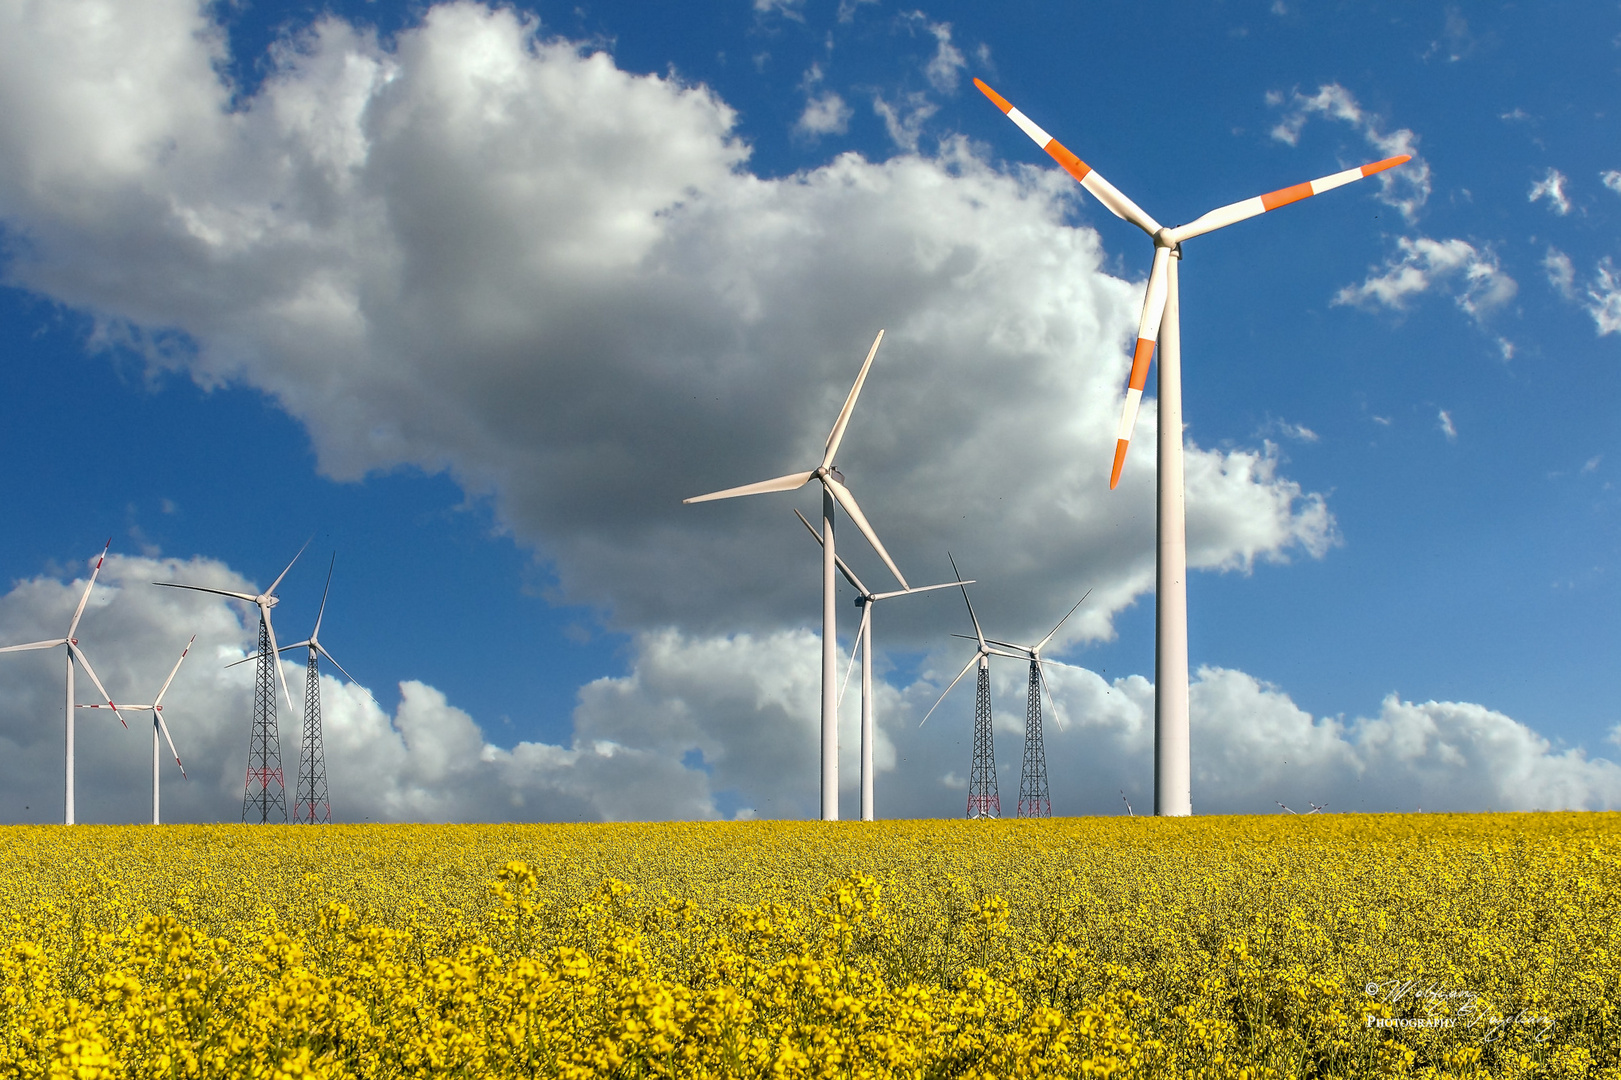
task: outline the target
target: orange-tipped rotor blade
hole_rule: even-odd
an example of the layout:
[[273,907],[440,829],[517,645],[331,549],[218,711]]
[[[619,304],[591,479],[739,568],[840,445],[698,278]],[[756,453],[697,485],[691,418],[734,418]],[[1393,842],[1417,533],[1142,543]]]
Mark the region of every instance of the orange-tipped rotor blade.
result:
[[1109,488],[1114,489],[1118,484],[1139,409],[1151,360],[1156,346],[1167,297],[1170,248],[1157,246],[1145,296],[1128,384],[1117,434],[1117,441]]
[[974,85],[1075,179],[1115,215],[1136,225],[1152,236],[1162,227],[1154,219],[1089,166],[977,77]]
[[1231,204],[1215,209],[1188,223],[1170,231],[1170,238],[1175,242],[1202,235],[1280,207],[1336,188],[1401,165],[1410,160],[1410,155],[1399,155]]

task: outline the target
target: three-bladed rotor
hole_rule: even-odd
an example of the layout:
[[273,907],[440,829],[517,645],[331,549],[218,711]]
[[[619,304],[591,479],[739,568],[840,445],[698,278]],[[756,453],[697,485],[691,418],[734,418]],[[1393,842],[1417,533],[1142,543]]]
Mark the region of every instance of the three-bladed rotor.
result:
[[1124,406],[1117,432],[1117,441],[1109,488],[1117,487],[1133,431],[1148,370],[1160,333],[1168,295],[1169,258],[1180,257],[1181,242],[1400,165],[1410,160],[1410,155],[1399,155],[1222,206],[1178,227],[1165,228],[1089,166],[977,77],[974,84],[1011,120],[1112,213],[1142,229],[1155,244],[1154,259],[1147,284]]

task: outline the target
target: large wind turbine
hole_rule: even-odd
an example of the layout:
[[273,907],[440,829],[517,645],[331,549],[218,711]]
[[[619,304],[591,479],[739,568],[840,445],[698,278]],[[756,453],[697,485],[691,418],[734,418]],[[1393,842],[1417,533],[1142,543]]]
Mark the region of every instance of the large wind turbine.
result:
[[686,499],[683,503],[696,503],[732,497],[798,489],[816,479],[823,485],[823,612],[821,714],[821,778],[820,807],[822,820],[838,820],[837,645],[836,640],[836,558],[834,528],[834,504],[841,506],[905,589],[907,582],[872,529],[836,467],[834,461],[855,404],[885,333],[880,329],[827,440],[821,462],[815,469]]
[[0,648],[0,653],[28,651],[66,646],[65,751],[65,824],[75,825],[75,661],[82,665],[107,704],[127,730],[127,724],[98,678],[74,635],[110,546],[109,538],[73,615],[65,637]]
[[[162,700],[195,640],[195,634],[188,642],[152,704],[122,706],[126,712],[149,711],[153,713],[152,758],[152,824],[160,825],[160,761],[159,732],[168,744],[171,753],[184,778],[186,773],[162,714]],[[95,709],[114,708],[110,703],[105,705],[99,704],[82,704],[77,707]]]
[[[838,569],[858,594],[856,602],[864,611],[852,645],[851,665],[858,650],[862,661],[861,682],[860,775],[861,785],[861,821],[874,821],[874,787],[873,746],[874,732],[872,676],[871,618],[873,606],[878,601],[906,595],[953,587],[957,582],[910,588],[882,593],[874,593],[863,584],[840,556],[834,556]],[[822,537],[796,508],[794,512],[819,545]],[[844,691],[848,687],[850,675],[848,668],[835,703],[841,703]]]
[[1118,484],[1156,342],[1159,349],[1159,414],[1156,661],[1155,814],[1164,815],[1192,814],[1188,712],[1188,670],[1182,404],[1181,400],[1178,266],[1182,242],[1405,163],[1411,156],[1400,155],[1220,207],[1174,229],[1163,226],[977,77],[974,84],[1109,211],[1143,230],[1154,242],[1154,257],[1145,296],[1111,472],[1110,489]]
[[[324,656],[355,685],[360,685],[330,654],[319,641],[319,633],[336,558],[334,552],[314,629],[307,640],[281,647],[281,653],[307,647],[306,686],[303,733],[293,819],[297,823],[331,823],[328,785],[325,773],[321,705],[319,689],[319,656]],[[257,654],[234,663],[241,664],[257,658]]]
[[[268,822],[272,803],[280,805],[284,824],[286,820],[285,794],[280,763],[280,747],[271,670],[281,683],[291,716],[296,713],[285,678],[277,658],[278,649],[271,619],[271,610],[279,601],[275,590],[308,545],[307,542],[267,590],[253,595],[186,584],[159,582],[154,585],[198,591],[238,599],[255,605],[260,613],[258,664],[255,692],[255,709],[250,736],[250,750],[244,798],[243,819],[247,823],[249,805],[254,804],[253,787],[255,779],[260,784],[257,803],[261,825]],[[272,797],[269,786],[273,778],[281,791]],[[273,755],[275,762],[274,768],[269,763]]]
[[1061,627],[1090,594],[1090,589],[1037,645],[1030,645],[987,639],[989,643],[1029,657],[1030,669],[1027,691],[1027,715],[1024,758],[1021,779],[1018,816],[1050,817],[1050,801],[1045,764],[1041,695],[1043,688],[1053,705],[1054,715],[1062,729],[1063,721],[1058,712],[1056,700],[1047,684],[1041,651],[1048,645]]

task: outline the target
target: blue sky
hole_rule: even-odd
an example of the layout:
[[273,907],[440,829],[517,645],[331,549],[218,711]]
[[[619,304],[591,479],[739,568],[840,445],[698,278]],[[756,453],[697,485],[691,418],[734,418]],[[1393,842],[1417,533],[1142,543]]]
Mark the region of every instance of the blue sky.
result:
[[[807,466],[876,329],[891,328],[851,427],[845,473],[912,582],[940,580],[948,546],[976,585],[976,606],[1007,635],[1042,634],[1086,587],[1098,590],[1058,655],[1074,669],[1053,789],[1059,812],[1111,812],[1119,787],[1147,794],[1140,716],[1087,721],[1095,694],[1150,703],[1153,665],[1151,409],[1119,492],[1105,490],[1113,426],[1151,245],[1083,194],[971,85],[983,78],[1161,221],[1182,222],[1218,205],[1410,149],[1407,167],[1188,243],[1182,269],[1185,415],[1208,482],[1190,495],[1192,665],[1206,668],[1206,735],[1195,734],[1195,809],[1266,810],[1272,798],[1212,763],[1270,755],[1302,731],[1370,774],[1374,726],[1440,725],[1367,808],[1439,803],[1509,805],[1525,755],[1561,761],[1538,800],[1599,807],[1621,800],[1612,765],[1616,750],[1618,371],[1621,364],[1621,153],[1612,112],[1621,60],[1617,9],[1304,4],[908,6],[850,0],[679,5],[102,4],[73,0],[52,17],[8,1],[0,92],[0,384],[5,641],[59,634],[47,615],[108,535],[120,555],[267,584],[311,534],[315,542],[283,586],[280,637],[307,634],[329,552],[338,558],[323,640],[385,711],[334,717],[413,751],[402,683],[429,689],[488,747],[582,754],[608,740],[651,764],[604,783],[647,787],[666,768],[683,797],[624,806],[551,779],[495,807],[433,778],[351,800],[377,817],[800,815],[810,805],[813,720],[817,567],[786,496],[682,508],[681,497]],[[908,814],[956,814],[967,763],[971,693],[917,735],[911,726],[960,664],[961,606],[946,593],[880,614],[893,806]],[[176,806],[196,818],[234,817],[247,721],[228,681],[194,686],[210,776]],[[0,720],[35,771],[60,758],[60,719],[44,714],[55,661],[0,670],[25,690]],[[999,750],[1016,792],[1021,672],[998,683]],[[133,679],[173,648],[108,637],[100,646]],[[135,777],[141,754],[110,741],[85,767]],[[1293,734],[1247,744],[1244,719],[1269,708]],[[132,562],[106,607],[147,604]],[[191,666],[227,659],[248,640],[240,625]],[[727,724],[670,736],[667,718],[713,715]],[[150,616],[153,636],[181,632],[191,610]],[[1274,786],[1341,791],[1326,770]],[[859,546],[851,559],[872,580],[882,566]],[[689,663],[693,686],[657,681]]]

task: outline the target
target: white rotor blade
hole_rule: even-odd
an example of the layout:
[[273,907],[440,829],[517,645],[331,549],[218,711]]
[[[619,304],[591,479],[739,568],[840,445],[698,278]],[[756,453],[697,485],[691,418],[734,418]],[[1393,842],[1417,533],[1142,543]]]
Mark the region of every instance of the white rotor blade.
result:
[[197,591],[239,599],[251,603],[256,603],[257,597],[252,595],[198,586],[175,583],[161,582],[153,582],[154,586],[169,587]]
[[[835,551],[835,563],[849,584],[862,595],[868,597],[873,596],[870,592],[839,555]],[[822,537],[796,507],[793,512],[805,526],[819,545],[823,544]]]
[[971,579],[966,581],[937,584],[919,587],[915,587],[878,594],[870,594],[870,600],[878,600],[891,598],[899,596],[950,588],[977,582]]
[[381,709],[381,705],[376,700],[369,690],[343,668],[319,642],[312,642],[314,648],[331,663],[348,679],[350,683],[358,687]]
[[980,655],[977,651],[970,659],[959,674],[940,696],[919,724],[920,729],[933,712],[955,686],[980,659]]
[[[1034,651],[1032,647],[1020,644],[1003,641],[997,639],[985,638],[987,644],[999,646],[1006,649],[1016,650],[1026,659],[1030,658]],[[953,636],[962,637],[969,640],[974,640],[967,635],[954,634]]]
[[1049,643],[1067,619],[1074,613],[1090,594],[1091,588],[1083,596],[1058,623],[1053,629],[1033,650],[1037,653]]
[[683,500],[684,504],[697,503],[754,494],[797,489],[810,481],[815,475],[814,470],[800,473],[790,474],[768,480],[689,498]]
[[845,432],[852,411],[884,335],[884,330],[880,329],[871,347],[858,376],[827,440],[821,467],[827,468],[833,465],[834,459]]
[[909,588],[906,580],[871,527],[848,488],[830,476],[824,476],[823,481],[831,492],[836,500],[869,542],[903,587]]
[[863,634],[870,618],[872,606],[870,602],[863,605],[863,615],[854,640],[849,664],[836,698],[835,707],[841,706],[845,690],[848,688],[858,652],[863,646],[864,639]]
[[1057,722],[1061,730],[1065,730],[1065,724],[1056,699],[1052,694],[1046,678],[1044,662],[1038,660],[1037,665],[1042,687],[1046,691],[1048,699],[1052,706],[1054,718]]
[[159,728],[163,735],[182,774],[183,778],[187,778],[186,772],[173,742],[166,724],[162,718],[161,712],[155,712],[155,718]]
[[[154,711],[154,704],[126,704],[116,707],[119,711],[139,712],[144,711]],[[74,708],[99,709],[111,709],[116,708],[112,703],[77,703]]]
[[982,649],[985,645],[985,639],[974,612],[965,587],[966,583],[960,577],[960,572],[955,565],[954,559],[948,551],[948,558],[958,579],[957,584],[961,587],[963,596],[976,632],[976,638]]
[[[276,652],[287,652],[296,650],[300,648],[306,648],[316,643],[308,639],[281,647]],[[258,659],[260,654],[256,652],[226,665],[227,669],[236,666]]]
[[329,572],[318,613],[318,617],[310,641],[318,640],[319,629],[324,615],[324,607],[327,600],[333,570],[335,566],[335,553],[334,551],[329,567]]
[[1147,285],[1127,390],[1117,434],[1117,442],[1110,480],[1110,490],[1117,487],[1137,416],[1150,364],[1156,345],[1167,300],[1169,248],[1156,246],[1151,272]]
[[274,595],[276,589],[297,560],[313,539],[313,534],[299,550],[299,551],[289,563],[282,573],[276,579],[263,595],[270,596]]
[[190,648],[195,641],[196,635],[193,635],[174,666],[154,701],[154,708],[161,703],[162,698],[171,684],[181,665],[188,654]]
[[276,638],[270,616],[268,605],[260,604],[261,616],[264,621],[271,646],[271,660],[284,691],[284,695],[288,704],[290,717],[295,717],[299,714],[293,703],[283,671],[279,662],[279,650],[276,644]]
[[110,547],[110,538],[109,538],[102,554],[98,559],[86,588],[72,618],[66,637],[72,639],[98,575]]
[[55,647],[66,644],[68,639],[54,639],[0,648],[0,653],[36,650]]
[[1162,228],[1157,222],[1126,196],[977,77],[974,84],[1035,142],[1039,145],[1075,179],[1115,215],[1138,226],[1151,236]]
[[1353,182],[1403,164],[1410,160],[1410,155],[1399,155],[1227,205],[1213,210],[1190,222],[1169,231],[1172,243],[1205,234],[1274,209]]
[[82,650],[70,640],[68,646],[74,656],[83,667],[91,679],[93,684],[101,694],[107,705],[120,720],[124,727],[128,730],[128,725],[99,679]]

